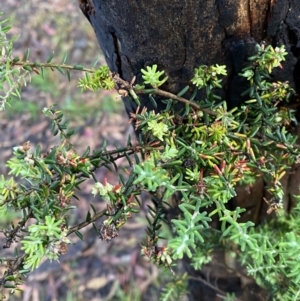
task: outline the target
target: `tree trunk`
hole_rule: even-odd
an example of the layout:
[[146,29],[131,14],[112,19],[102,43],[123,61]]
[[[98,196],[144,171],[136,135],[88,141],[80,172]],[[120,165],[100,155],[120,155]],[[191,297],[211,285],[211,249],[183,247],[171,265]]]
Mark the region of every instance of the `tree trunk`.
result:
[[[255,44],[263,41],[274,46],[285,45],[288,54],[283,69],[275,70],[274,79],[288,81],[300,94],[300,4],[298,0],[118,0],[79,0],[80,6],[92,25],[104,54],[108,65],[112,71],[116,72],[124,79],[130,82],[133,76],[137,76],[137,83],[141,82],[141,69],[148,65],[157,64],[160,70],[164,70],[169,78],[164,88],[172,92],[178,92],[180,88],[187,85],[193,74],[194,68],[201,65],[222,64],[227,65],[228,75],[224,82],[222,95],[230,107],[239,105],[243,100],[240,95],[245,89],[246,82],[237,75],[247,62],[247,58],[254,53]],[[265,194],[263,181],[259,181],[250,191],[243,187],[239,187],[239,195],[234,201],[236,206],[244,206],[254,207],[250,216],[252,220],[259,221],[264,203],[262,199]],[[239,292],[243,295],[243,300],[255,300],[249,292],[247,296],[240,292],[245,289],[245,284],[241,278],[217,268],[211,267],[214,279],[220,278],[224,282],[222,288]],[[214,300],[208,289],[198,284],[191,289],[191,300]],[[288,202],[291,201],[292,194],[298,192],[298,183],[294,174],[285,178],[285,186],[291,191],[286,194],[285,206],[289,208]],[[123,99],[128,113],[135,111],[136,103],[129,99]],[[142,99],[142,104],[153,110],[151,104]],[[163,104],[159,103],[158,110],[163,109]]]

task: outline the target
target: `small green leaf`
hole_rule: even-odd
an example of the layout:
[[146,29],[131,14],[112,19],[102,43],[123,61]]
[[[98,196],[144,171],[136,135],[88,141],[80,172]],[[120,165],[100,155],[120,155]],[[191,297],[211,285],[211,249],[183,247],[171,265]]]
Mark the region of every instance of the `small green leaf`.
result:
[[70,82],[70,71],[68,70],[66,70],[67,77],[69,82]]
[[52,51],[47,60],[48,65],[52,60],[54,55],[54,51],[53,53]]
[[25,61],[28,61],[30,54],[30,49],[28,48],[25,54]]
[[83,242],[83,235],[77,230],[76,229],[75,233]]
[[57,69],[61,74],[65,75],[65,72],[63,68],[59,66],[58,65]]
[[29,66],[25,66],[27,65],[23,66],[23,69],[27,71],[32,71],[32,68]]
[[65,52],[62,62],[62,64],[65,64],[67,59],[67,52]]
[[85,68],[81,65],[77,64],[78,65],[74,65],[73,68],[76,70],[82,70]]

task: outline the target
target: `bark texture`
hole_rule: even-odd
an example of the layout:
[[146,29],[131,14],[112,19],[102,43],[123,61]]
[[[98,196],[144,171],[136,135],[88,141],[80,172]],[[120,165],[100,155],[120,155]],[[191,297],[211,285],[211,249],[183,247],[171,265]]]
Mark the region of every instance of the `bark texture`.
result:
[[[284,68],[275,72],[274,79],[289,81],[296,90],[300,94],[300,0],[135,0],[79,0],[80,5],[93,27],[110,69],[118,73],[120,77],[130,82],[133,76],[137,76],[137,83],[141,78],[140,69],[148,65],[157,64],[160,70],[165,70],[169,78],[168,83],[164,88],[172,92],[178,92],[181,87],[187,85],[193,73],[194,68],[204,64],[226,64],[229,72],[224,84],[222,95],[231,107],[238,105],[243,101],[240,96],[241,92],[245,90],[246,83],[237,76],[247,62],[247,58],[254,52],[255,44],[263,41],[274,46],[285,45],[288,53]],[[236,291],[245,300],[258,300],[257,289],[239,274],[233,273],[220,265],[208,267],[211,277],[224,291]],[[243,187],[238,187],[239,195],[234,201],[234,206],[248,207],[250,213],[243,218],[259,221],[262,215],[264,204],[261,197],[266,196],[263,180],[250,189]],[[288,191],[286,195],[285,206],[289,209],[293,194],[298,192],[300,171],[295,167],[292,174],[287,175],[284,184]],[[215,292],[197,282],[191,285],[191,300],[214,300]],[[124,99],[125,105],[128,112],[136,111],[136,104],[129,99]],[[142,99],[143,104],[152,110],[151,103],[147,103],[147,99]],[[206,271],[201,271],[200,276],[205,277]],[[160,102],[158,111],[164,107]]]
[[[287,80],[300,91],[300,63],[299,59],[300,45],[300,7],[299,0],[173,0],[93,0],[80,0],[82,6],[86,7],[85,13],[88,17],[94,29],[108,64],[112,71],[119,73],[122,78],[129,81],[134,75],[141,76],[140,69],[147,65],[156,64],[168,74],[169,80],[168,89],[175,92],[179,87],[188,83],[193,73],[193,69],[202,64],[226,64],[230,72],[227,81],[224,86],[224,94],[227,100],[232,106],[240,103],[240,91],[244,89],[236,76],[254,50],[255,43],[259,43],[263,40],[276,46],[284,44],[289,53],[284,69],[277,72],[276,77]],[[131,112],[135,104],[129,103],[125,100],[127,110]]]

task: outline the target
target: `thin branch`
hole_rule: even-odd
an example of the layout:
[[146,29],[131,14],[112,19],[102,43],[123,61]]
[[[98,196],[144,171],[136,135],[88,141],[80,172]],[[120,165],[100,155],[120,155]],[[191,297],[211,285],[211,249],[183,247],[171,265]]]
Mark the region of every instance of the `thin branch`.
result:
[[10,247],[12,243],[17,241],[16,237],[19,231],[21,231],[22,228],[24,228],[27,222],[32,216],[32,210],[30,209],[25,219],[25,216],[18,224],[15,228],[11,230],[6,233],[3,231],[6,237],[6,242],[3,246],[4,250],[6,248],[10,248]]
[[[219,297],[226,297],[226,292],[220,289],[212,284],[206,280],[200,277],[196,277],[190,276],[188,278],[193,280],[201,282],[207,286],[214,290],[218,293],[222,295],[224,295]],[[242,300],[235,297],[235,301],[242,301]]]
[[187,104],[191,107],[199,111],[202,111],[209,114],[209,115],[216,116],[217,116],[217,113],[211,109],[203,108],[197,104],[189,100],[182,97],[180,97],[174,94],[157,88],[152,88],[154,89],[135,89],[136,94],[154,94],[162,96],[166,98],[170,98],[171,99],[176,100],[185,104]]
[[48,68],[53,68],[57,69],[58,67],[67,70],[72,70],[81,71],[89,73],[95,73],[95,69],[85,68],[83,66],[79,65],[71,65],[51,63],[43,63],[35,62],[19,61],[15,62],[11,61],[11,65],[14,66],[20,66],[22,67],[27,66],[33,68],[43,67]]
[[209,114],[213,116],[217,116],[217,113],[210,109],[204,108],[202,108],[197,104],[187,99],[181,97],[169,92],[162,90],[158,88],[146,89],[135,89],[132,85],[132,83],[130,83],[120,78],[118,74],[114,74],[113,77],[114,82],[119,85],[130,93],[131,92],[136,92],[132,95],[134,99],[136,99],[135,95],[138,94],[154,94],[162,96],[166,98],[170,98],[189,105],[193,108],[199,111],[202,111]]
[[100,158],[100,154],[102,157],[106,156],[110,156],[116,154],[121,155],[119,154],[123,152],[125,153],[126,151],[131,152],[139,152],[143,149],[146,149],[147,147],[148,146],[143,146],[138,145],[134,146],[130,146],[119,148],[115,150],[105,151],[104,152],[99,154],[99,155],[92,155],[88,157],[90,160]]
[[5,279],[9,276],[13,276],[16,272],[18,273],[23,265],[25,259],[28,255],[25,253],[21,256],[10,259],[6,259],[10,261],[10,260],[14,262],[4,273],[3,277],[0,278],[0,288],[4,288],[5,283],[10,281]]
[[229,266],[217,261],[218,260],[214,259],[212,261],[214,264],[219,266],[225,269],[227,269],[237,274],[238,276],[246,278],[250,280],[253,280],[253,277],[248,275],[247,274],[243,272],[230,267]]
[[107,210],[106,209],[97,213],[88,221],[83,222],[71,228],[69,228],[67,235],[68,236],[73,233],[83,228],[92,223],[97,221],[100,218],[106,214]]

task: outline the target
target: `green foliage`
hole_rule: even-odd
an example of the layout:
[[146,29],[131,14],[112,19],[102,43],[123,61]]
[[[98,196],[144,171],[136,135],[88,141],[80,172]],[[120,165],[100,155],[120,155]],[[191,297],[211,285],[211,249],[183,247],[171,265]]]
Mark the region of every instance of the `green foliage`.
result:
[[148,70],[141,69],[143,75],[142,77],[144,81],[144,84],[149,84],[152,86],[157,88],[167,81],[168,77],[161,79],[160,78],[164,73],[164,71],[157,71],[157,65],[152,65],[154,66],[147,66],[146,69]]
[[194,85],[199,89],[204,88],[202,87],[210,86],[210,88],[221,88],[221,81],[222,80],[218,79],[218,75],[227,75],[226,67],[224,66],[220,66],[217,64],[214,66],[209,66],[203,65],[194,70],[194,76],[191,80]]
[[[254,276],[257,282],[263,286],[272,286],[272,291],[274,294],[274,300],[298,300],[294,298],[299,294],[299,281],[300,281],[298,259],[300,247],[299,230],[299,217],[300,203],[298,202],[292,213],[288,216],[281,215],[266,224],[259,226],[254,232],[254,227],[249,233],[249,238],[253,237],[253,246],[247,246],[241,258],[242,263],[247,263],[247,270],[250,275]],[[288,283],[288,289],[285,288]],[[280,282],[277,281],[279,276]],[[298,195],[297,200],[300,200]]]
[[156,167],[154,162],[152,160],[148,160],[140,165],[136,165],[134,170],[136,174],[138,174],[137,178],[134,182],[134,184],[138,184],[142,185],[149,191],[154,191],[154,192],[162,185],[167,185],[167,183],[170,183],[170,180],[166,173],[164,169],[160,167]]
[[172,221],[177,231],[178,237],[174,238],[169,241],[169,246],[174,250],[173,257],[175,259],[182,258],[185,253],[190,259],[192,256],[191,249],[196,249],[198,244],[204,243],[204,239],[201,234],[202,228],[209,228],[208,222],[210,222],[211,218],[207,216],[207,212],[199,212],[201,205],[201,200],[199,199],[195,205],[184,203],[178,206],[183,213],[184,219]]
[[[240,74],[249,80],[249,88],[243,95],[248,95],[249,100],[239,108],[228,111],[226,105],[215,94],[214,89],[222,87],[218,75],[227,75],[224,66],[202,66],[195,70],[195,75],[192,81],[199,89],[204,88],[207,98],[198,101],[199,111],[195,113],[194,101],[185,99],[194,109],[185,107],[182,112],[172,111],[172,106],[165,112],[155,115],[145,112],[132,115],[148,141],[156,141],[155,145],[161,151],[153,151],[146,161],[135,166],[134,171],[137,175],[135,183],[141,185],[145,190],[160,193],[163,187],[163,201],[167,201],[171,191],[182,192],[182,203],[178,205],[182,215],[172,221],[175,237],[169,240],[167,250],[173,260],[186,256],[191,257],[194,268],[201,269],[202,265],[212,260],[213,249],[223,247],[225,251],[230,245],[238,246],[241,261],[247,268],[248,273],[254,277],[258,284],[268,289],[271,297],[290,301],[291,291],[287,292],[278,286],[278,278],[287,277],[284,283],[288,283],[297,294],[298,280],[296,275],[299,268],[293,259],[299,251],[295,232],[281,225],[276,227],[283,230],[275,236],[269,223],[265,224],[267,228],[254,227],[254,223],[250,221],[243,223],[238,221],[245,209],[238,207],[230,211],[225,204],[236,195],[235,186],[241,183],[250,184],[258,177],[262,177],[270,184],[267,188],[272,197],[268,213],[276,212],[279,219],[286,221],[291,218],[282,213],[283,188],[280,181],[291,163],[299,160],[299,152],[295,137],[285,129],[295,121],[292,110],[285,110],[284,114],[278,107],[278,102],[287,101],[293,92],[287,83],[271,82],[269,74],[273,68],[279,66],[286,53],[282,47],[275,50],[270,46],[264,48],[257,45],[257,55],[251,58],[252,63]],[[156,246],[159,233],[154,226],[150,232],[143,254],[153,258],[155,263],[158,252],[149,255],[150,241]],[[222,224],[220,229],[211,228],[211,221],[214,216]],[[164,95],[161,90],[155,89],[148,93]],[[174,150],[172,156],[167,155],[170,149]],[[227,295],[227,299],[234,300],[234,296]],[[163,132],[157,125],[164,124]],[[154,213],[153,220],[159,220]],[[182,100],[173,95],[174,100]],[[295,223],[292,228],[298,229]],[[213,206],[214,210],[207,210]],[[293,212],[298,212],[296,207]]]
[[162,141],[163,141],[163,136],[167,134],[168,130],[168,126],[161,122],[157,122],[157,120],[152,120],[147,123],[148,129],[149,130],[152,132],[153,136],[157,138]]
[[[4,110],[6,104],[12,96],[20,97],[20,84],[26,84],[26,77],[30,75],[30,71],[23,68],[21,69],[11,69],[11,62],[17,62],[18,59],[12,57],[13,43],[17,37],[8,38],[7,34],[12,27],[8,24],[8,19],[0,21],[0,49],[1,53],[0,62],[0,111]],[[0,13],[0,17],[1,17],[3,13]]]
[[104,89],[108,90],[112,90],[115,86],[114,82],[111,77],[111,73],[108,67],[106,66],[101,66],[99,69],[94,72],[91,77],[87,72],[85,77],[79,80],[79,85],[78,85],[81,89],[83,91],[87,89],[89,89],[93,91],[95,91],[101,88]]
[[67,233],[66,229],[62,231],[61,226],[63,221],[61,220],[56,221],[54,217],[49,216],[45,216],[45,224],[41,223],[29,226],[29,236],[25,236],[21,242],[23,246],[21,248],[28,256],[24,262],[24,269],[33,269],[37,268],[40,264],[43,257],[50,259],[54,259],[58,260],[60,252],[60,248],[62,243],[69,244],[70,240],[65,237]]
[[[153,205],[148,205],[146,238],[141,247],[142,254],[159,266],[169,269],[185,256],[191,258],[193,267],[200,270],[203,265],[213,260],[213,254],[216,249],[234,253],[256,282],[268,291],[271,300],[295,300],[299,294],[299,256],[300,246],[299,233],[300,209],[299,200],[289,216],[283,212],[283,188],[280,181],[291,164],[300,161],[300,152],[297,137],[289,131],[295,121],[293,110],[279,108],[278,103],[287,102],[294,92],[286,82],[272,82],[271,73],[273,68],[280,67],[286,53],[283,47],[274,49],[270,46],[257,45],[257,51],[240,75],[248,81],[248,89],[242,94],[249,99],[240,107],[228,111],[226,104],[217,94],[223,83],[220,77],[227,74],[225,66],[201,66],[195,70],[190,86],[186,87],[176,95],[157,88],[167,81],[167,77],[160,79],[164,72],[157,70],[157,65],[149,66],[142,70],[143,82],[133,87],[135,78],[129,83],[109,71],[107,67],[88,69],[80,65],[65,65],[66,55],[60,64],[52,64],[53,53],[45,63],[30,62],[28,50],[23,61],[12,57],[13,41],[5,38],[9,27],[3,27],[7,21],[0,23],[2,53],[0,66],[3,77],[0,88],[2,94],[2,108],[12,95],[19,95],[21,82],[25,84],[32,71],[44,76],[47,68],[59,71],[70,79],[70,71],[85,71],[85,76],[78,83],[82,89],[116,88],[122,97],[127,96],[139,104],[138,94],[149,95],[149,99],[155,107],[157,94],[168,104],[166,110],[158,114],[139,108],[130,117],[142,135],[141,143],[133,146],[129,138],[126,146],[108,152],[105,145],[92,153],[89,146],[83,154],[79,154],[72,145],[73,130],[69,128],[69,121],[64,119],[63,113],[53,106],[42,111],[51,121],[51,133],[60,136],[60,144],[42,152],[40,145],[32,151],[29,141],[15,148],[13,157],[7,162],[10,178],[0,177],[0,219],[10,210],[20,214],[19,221],[4,231],[7,248],[18,238],[22,246],[16,250],[16,259],[3,259],[7,267],[0,285],[3,293],[4,285],[9,285],[14,289],[22,283],[24,274],[40,265],[43,259],[58,260],[71,242],[67,237],[73,232],[83,239],[80,229],[92,223],[100,238],[109,241],[119,235],[119,230],[132,215],[140,211],[139,195],[144,191],[151,192]],[[268,211],[273,217],[260,226],[251,221],[241,222],[240,217],[247,210],[239,207],[229,209],[227,202],[236,195],[236,185],[254,183],[257,178],[263,178],[268,185],[266,189],[271,195]],[[92,195],[101,197],[107,204],[107,208],[99,213],[92,204],[84,222],[71,227],[69,217],[72,209],[71,200],[76,197],[76,191],[87,178],[92,178],[95,182]],[[99,168],[117,169],[115,161],[123,156],[131,167],[126,178],[121,174],[119,183],[115,185],[97,182],[94,171]],[[179,299],[185,291],[186,281],[185,276],[176,278],[162,292],[161,300]],[[169,223],[174,233],[174,237],[166,242],[161,235],[164,222]],[[177,206],[179,213],[170,223],[165,215],[171,206]],[[172,204],[170,196],[180,192],[181,196],[179,204]],[[197,90],[205,89],[204,99],[195,99]],[[226,300],[234,300],[235,296],[224,293],[222,297]],[[93,223],[102,218],[100,229]],[[218,221],[220,228],[213,227],[213,220]],[[178,102],[182,103],[182,109],[178,111]],[[191,96],[189,90],[196,90]],[[143,161],[136,155],[141,154]],[[150,84],[150,89],[143,88]]]
[[169,301],[176,300],[180,301],[185,299],[185,294],[187,286],[187,278],[188,278],[187,274],[185,274],[180,277],[174,277],[174,278],[171,282],[167,284],[165,288],[163,288],[160,299],[158,300],[163,301]]

